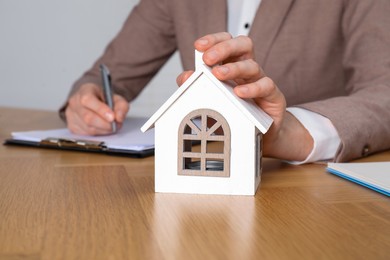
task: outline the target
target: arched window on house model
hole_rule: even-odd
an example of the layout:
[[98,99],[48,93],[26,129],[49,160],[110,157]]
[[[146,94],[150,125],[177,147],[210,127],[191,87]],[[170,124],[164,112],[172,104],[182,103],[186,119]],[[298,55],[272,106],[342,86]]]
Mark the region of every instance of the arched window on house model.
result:
[[201,176],[230,177],[230,145],[231,139],[229,126],[225,118],[219,113],[213,110],[207,109],[198,109],[188,114],[182,121],[179,128],[178,139],[178,175]]

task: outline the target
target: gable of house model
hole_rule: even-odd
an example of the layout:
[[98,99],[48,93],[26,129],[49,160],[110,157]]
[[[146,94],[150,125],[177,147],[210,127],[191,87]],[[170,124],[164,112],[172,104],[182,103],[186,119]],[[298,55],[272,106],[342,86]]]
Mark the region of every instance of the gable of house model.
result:
[[152,116],[140,129],[144,132],[153,127],[155,122],[190,88],[195,85],[196,82],[201,79],[202,76],[206,76],[220,92],[228,100],[234,104],[236,108],[264,134],[267,132],[273,121],[272,118],[257,106],[252,99],[242,99],[236,96],[233,90],[233,84],[231,84],[219,81],[211,72],[211,68],[203,63],[202,57],[202,53],[196,52],[196,70],[185,82]]

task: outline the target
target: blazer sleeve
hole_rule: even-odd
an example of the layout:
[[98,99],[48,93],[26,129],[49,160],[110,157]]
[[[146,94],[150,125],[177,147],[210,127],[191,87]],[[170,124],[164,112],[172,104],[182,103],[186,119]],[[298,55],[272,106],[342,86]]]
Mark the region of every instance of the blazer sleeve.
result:
[[[68,98],[75,93],[82,84],[87,83],[94,83],[101,86],[101,78],[99,68],[99,64],[103,63],[110,69],[111,73],[112,83],[114,92],[123,96],[129,101],[135,98],[175,51],[177,49],[172,19],[168,12],[169,7],[165,0],[156,1],[150,0],[142,0],[131,12],[120,31],[113,40],[109,43],[101,57],[96,60],[92,67],[88,70],[74,83],[68,96]],[[65,120],[64,111],[66,107],[66,102],[60,109],[60,116]]]
[[330,119],[337,130],[341,139],[341,144],[335,157],[335,161],[347,161],[390,148],[390,18],[390,0],[378,0],[376,1],[346,1],[342,25],[344,40],[343,65],[346,72],[346,83],[347,96],[341,96],[300,105],[300,107],[316,112]]

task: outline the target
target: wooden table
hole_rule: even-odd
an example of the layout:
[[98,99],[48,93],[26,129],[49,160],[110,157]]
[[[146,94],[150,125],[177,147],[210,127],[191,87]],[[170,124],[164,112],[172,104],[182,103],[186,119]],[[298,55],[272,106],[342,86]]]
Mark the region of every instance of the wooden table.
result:
[[[325,165],[317,164],[294,166],[275,160],[266,159],[260,188],[255,196],[227,196],[164,194],[154,194],[154,157],[140,159],[76,152],[0,145],[0,259],[243,259],[390,259],[390,198],[325,172]],[[20,109],[0,108],[0,142],[8,137],[11,131],[65,127],[55,112],[31,111]],[[390,150],[359,161],[390,161]]]

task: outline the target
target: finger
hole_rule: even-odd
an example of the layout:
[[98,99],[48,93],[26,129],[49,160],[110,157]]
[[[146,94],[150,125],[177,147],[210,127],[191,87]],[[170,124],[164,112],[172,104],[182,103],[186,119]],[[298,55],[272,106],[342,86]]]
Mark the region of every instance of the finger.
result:
[[67,126],[71,133],[78,135],[87,135],[87,134],[79,125],[68,122],[68,125]]
[[79,119],[84,123],[83,125],[85,129],[89,129],[90,128],[97,131],[97,133],[108,132],[112,131],[111,130],[111,123],[106,120],[106,118],[102,118],[99,114],[95,113],[95,111],[85,109],[79,112]]
[[124,97],[115,94],[113,97],[114,105],[115,116],[115,120],[118,124],[119,123],[123,122],[129,110],[129,103]]
[[176,82],[178,86],[180,86],[192,75],[194,71],[186,71],[182,72],[176,79]]
[[107,104],[106,104],[95,95],[91,94],[85,94],[80,97],[80,104],[84,107],[92,111],[97,114],[102,118],[103,118],[107,121],[110,122],[114,121],[115,117],[114,111],[111,110]]
[[235,62],[213,67],[212,72],[219,80],[233,80],[240,84],[243,84],[247,82],[251,82],[256,81],[261,78],[265,76],[263,71],[259,65],[254,60],[250,59],[242,61]]
[[78,134],[87,135],[101,135],[111,133],[111,124],[97,114],[92,111],[87,109],[84,109],[75,113],[70,117],[69,124],[70,128],[77,130]]
[[270,101],[272,101],[276,99],[280,93],[280,91],[269,77],[264,77],[252,83],[241,85],[236,86],[234,90],[234,91],[239,97],[244,98],[254,98],[252,99],[261,98]]
[[273,126],[277,129],[282,124],[286,108],[286,101],[283,94],[277,87],[271,79],[267,77],[264,77],[259,80],[253,83],[238,86],[234,88],[234,92],[241,98],[252,98],[257,105],[273,118],[274,121]]
[[194,42],[194,47],[199,51],[203,52],[210,48],[218,43],[228,40],[232,39],[232,37],[229,33],[225,32],[218,32],[220,33],[211,34],[204,36],[198,39]]
[[81,86],[78,92],[77,92],[68,100],[68,104],[65,112],[67,120],[68,127],[72,132],[85,135],[108,134],[111,130],[111,126],[108,120],[100,115],[94,111],[89,108],[94,108],[93,103],[101,103],[99,94],[101,94],[101,90],[98,85],[88,83]]
[[67,123],[68,128],[72,133],[80,135],[95,135],[95,131],[91,131],[85,123],[79,116],[78,113],[76,113],[70,109],[68,109],[64,112],[66,113]]
[[243,36],[236,37],[236,38],[219,41],[222,37],[218,37],[214,35],[205,36],[210,38],[209,42],[211,42],[207,48],[202,48],[204,49],[203,60],[207,65],[212,66],[217,64],[224,63],[241,60],[250,59],[254,59],[253,42],[249,37]]
[[70,123],[69,121],[68,126],[69,130],[74,134],[81,135],[85,135],[92,136],[97,135],[97,131],[94,128],[90,127],[86,127],[86,125],[74,123]]
[[78,103],[71,99],[67,108],[65,112],[67,120],[69,126],[76,125],[78,129],[82,129],[83,132],[91,134],[105,132],[112,130],[109,122],[93,111],[83,106],[79,105],[74,105]]

